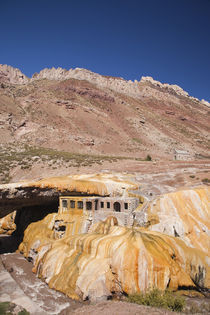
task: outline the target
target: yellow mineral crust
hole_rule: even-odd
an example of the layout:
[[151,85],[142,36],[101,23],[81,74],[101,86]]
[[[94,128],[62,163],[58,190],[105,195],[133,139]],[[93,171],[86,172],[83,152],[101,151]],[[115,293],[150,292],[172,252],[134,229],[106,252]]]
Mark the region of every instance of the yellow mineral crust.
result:
[[17,211],[15,211],[11,213],[1,219],[0,220],[0,234],[4,234],[11,235],[16,229],[16,225],[14,221],[15,220],[16,212]]
[[[163,289],[169,288],[175,290],[182,287],[195,287],[195,284],[201,287],[209,287],[209,271],[205,253],[197,249],[190,248],[180,239],[162,234],[157,232],[141,230],[140,228],[129,228],[117,226],[116,218],[111,217],[104,222],[97,223],[89,233],[71,235],[67,234],[63,238],[59,239],[54,238],[53,226],[58,214],[50,214],[43,220],[39,222],[33,223],[26,229],[24,239],[19,248],[24,255],[33,259],[34,263],[33,271],[48,283],[50,287],[60,291],[75,299],[85,299],[88,297],[92,299],[108,296],[115,292],[125,292],[129,294],[144,291],[156,287]],[[77,231],[79,231],[81,222],[79,223],[80,218],[75,216],[74,219]]]
[[109,195],[115,196],[116,195],[123,195],[124,189],[128,190],[131,189],[135,189],[139,186],[132,181],[131,175],[113,174],[85,174],[81,175],[74,175],[55,177],[48,178],[37,181],[25,181],[17,183],[7,184],[1,185],[2,189],[5,188],[29,187],[54,188],[59,191],[67,191],[91,195],[98,195],[102,196]]
[[198,187],[200,188],[187,189],[163,195],[154,201],[149,208],[148,213],[148,221],[150,224],[149,229],[153,231],[157,231],[182,238],[188,246],[194,247],[206,252],[209,252],[210,243],[209,240],[210,218],[210,187]]
[[31,252],[36,252],[37,247],[41,244],[45,244],[53,242],[59,238],[56,232],[55,225],[57,221],[60,225],[65,226],[65,236],[69,236],[83,233],[84,225],[88,219],[81,211],[75,210],[70,213],[53,213],[48,215],[41,221],[36,222],[29,225],[24,234],[24,241],[20,245],[19,249],[25,253],[27,257],[30,256]]
[[57,177],[46,179],[44,179],[34,183],[34,186],[41,187],[56,188],[60,190],[69,190],[69,191],[92,195],[99,195],[103,196],[112,194],[113,195],[122,194],[123,191],[122,188],[123,187],[127,189],[133,189],[137,187],[134,182],[129,181],[129,176],[123,176],[120,174],[112,175],[114,174],[90,174],[86,175],[73,175],[62,177]]

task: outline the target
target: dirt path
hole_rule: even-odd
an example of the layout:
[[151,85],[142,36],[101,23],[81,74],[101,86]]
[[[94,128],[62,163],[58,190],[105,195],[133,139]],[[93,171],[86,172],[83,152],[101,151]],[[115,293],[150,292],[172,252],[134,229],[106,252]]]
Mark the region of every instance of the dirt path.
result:
[[29,311],[33,314],[41,315],[46,313],[28,297],[16,282],[11,276],[9,272],[6,271],[3,265],[1,259],[0,261],[0,302],[10,302],[21,306]]
[[[174,315],[178,314],[178,313],[156,308],[148,307],[149,306],[138,305],[133,303],[129,303],[120,301],[104,301],[106,302],[102,302],[95,304],[97,305],[91,305],[85,306],[72,312],[71,314],[78,315],[147,315],[145,314],[152,315]],[[68,315],[71,313],[62,313],[62,315]]]
[[32,273],[32,264],[27,261],[23,256],[18,253],[12,253],[8,254],[4,254],[0,256],[0,301],[10,301],[14,303],[18,304],[22,306],[26,309],[32,314],[59,314],[63,309],[70,313],[77,308],[83,306],[84,304],[80,302],[72,300],[61,293],[51,289],[43,282]]

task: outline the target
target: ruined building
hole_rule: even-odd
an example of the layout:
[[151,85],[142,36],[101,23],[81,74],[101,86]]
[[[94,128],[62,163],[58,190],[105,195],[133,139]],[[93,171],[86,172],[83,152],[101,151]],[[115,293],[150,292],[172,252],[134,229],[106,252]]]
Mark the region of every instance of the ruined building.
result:
[[174,160],[186,161],[191,160],[192,160],[192,157],[190,153],[189,152],[189,151],[175,149],[174,152]]
[[65,196],[61,196],[59,203],[59,213],[67,213],[72,212],[72,214],[79,213],[83,213],[83,215],[88,216],[92,223],[93,224],[98,222],[103,221],[110,216],[114,216],[117,218],[119,225],[126,226],[132,226],[134,218],[134,210],[138,207],[139,203],[139,199],[132,197],[100,197],[96,196],[90,197],[81,197]]

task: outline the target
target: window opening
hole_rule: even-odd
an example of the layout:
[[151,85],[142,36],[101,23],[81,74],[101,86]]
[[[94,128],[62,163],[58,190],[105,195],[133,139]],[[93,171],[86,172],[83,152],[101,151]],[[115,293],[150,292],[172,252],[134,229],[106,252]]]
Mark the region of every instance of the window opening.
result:
[[63,200],[62,201],[62,206],[63,208],[67,208],[67,200],[65,199]]
[[83,209],[83,202],[82,201],[78,201],[77,203],[78,209]]
[[98,210],[98,200],[95,200],[95,210]]
[[92,210],[92,202],[88,201],[87,203],[86,201],[86,209],[88,210]]
[[75,208],[75,201],[74,200],[70,200],[70,208]]
[[119,202],[115,202],[114,205],[114,210],[117,212],[121,212],[121,206]]

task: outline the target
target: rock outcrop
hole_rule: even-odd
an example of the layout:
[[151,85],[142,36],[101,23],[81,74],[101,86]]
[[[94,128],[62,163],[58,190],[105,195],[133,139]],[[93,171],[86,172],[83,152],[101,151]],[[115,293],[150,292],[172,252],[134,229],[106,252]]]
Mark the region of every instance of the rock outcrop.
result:
[[[136,222],[133,227],[119,226],[115,216],[110,217],[89,227],[87,234],[87,225],[91,225],[89,214],[77,209],[64,213],[51,213],[41,221],[30,224],[25,232],[23,241],[18,248],[29,260],[33,261],[34,266],[33,270],[54,289],[58,290],[75,299],[87,299],[95,300],[106,299],[113,294],[128,294],[140,292],[157,287],[162,290],[168,288],[172,290],[187,289],[192,289],[205,292],[210,286],[210,278],[208,260],[208,247],[209,241],[208,230],[209,214],[208,201],[209,191],[207,187],[201,187],[194,189],[183,190],[161,196],[150,203],[149,210],[145,207],[136,211]],[[83,191],[96,194],[96,188],[100,181],[104,180],[105,190],[97,190],[99,194],[120,193],[123,185],[127,185],[127,190],[135,188],[124,177],[116,176],[111,179],[109,174],[105,176],[94,175],[92,178],[84,175],[77,177],[78,182],[71,182],[74,192]],[[41,182],[45,185],[66,188],[69,183],[57,178],[54,182],[47,180]],[[96,181],[94,188],[90,189],[91,180]],[[139,228],[139,224],[145,226]]]
[[29,78],[24,75],[18,68],[10,67],[12,66],[4,65],[0,64],[0,82],[6,83],[17,84],[25,84],[29,82]]
[[153,85],[157,87],[162,88],[166,90],[171,90],[175,92],[177,94],[182,96],[187,97],[190,95],[180,87],[177,85],[172,85],[165,83],[164,84],[160,82],[155,80],[151,77],[149,76],[144,77],[143,75],[140,82],[144,83],[148,83],[148,82]]
[[[97,85],[98,87],[103,88],[110,89],[120,93],[126,94],[132,97],[140,98],[145,95],[145,90],[142,86],[142,84],[147,84],[149,83],[151,87],[155,87],[159,89],[159,92],[167,92],[184,97],[186,97],[195,102],[199,102],[199,99],[189,96],[189,94],[177,85],[172,85],[165,83],[164,84],[160,82],[155,80],[151,77],[148,76],[144,77],[143,75],[140,81],[134,80],[134,81],[121,78],[100,75],[89,70],[78,68],[68,70],[60,68],[54,68],[49,69],[48,68],[41,70],[38,74],[36,73],[32,78],[32,80],[46,79],[53,80],[66,80],[72,78],[80,80],[86,80],[93,84]],[[148,91],[148,87],[147,90],[146,95],[151,94],[153,95],[154,92]],[[209,103],[203,100],[202,104],[209,106]],[[162,98],[162,96],[159,97]]]
[[[135,219],[133,227],[120,226],[114,213],[104,221],[93,224],[88,211],[83,211],[76,208],[66,212],[52,213],[47,215],[49,206],[38,216],[45,219],[29,224],[21,225],[25,227],[24,238],[18,249],[34,264],[33,271],[53,288],[75,299],[88,299],[95,300],[106,299],[113,294],[128,294],[145,291],[152,288],[157,287],[162,290],[168,288],[172,290],[187,289],[192,289],[204,292],[209,288],[210,284],[208,260],[209,229],[209,209],[208,204],[209,188],[204,186],[192,189],[187,189],[169,193],[148,201],[135,211]],[[101,174],[77,175],[44,179],[36,182],[25,182],[17,184],[4,185],[4,189],[8,189],[10,194],[6,195],[3,189],[4,207],[11,205],[11,200],[14,199],[13,206],[21,203],[26,206],[18,211],[17,227],[28,215],[35,214],[42,205],[29,205],[29,201],[33,193],[32,204],[37,199],[42,201],[57,197],[61,194],[77,196],[91,195],[110,196],[122,196],[126,193],[139,193],[138,186],[131,175],[114,174]],[[35,216],[32,221],[36,221]]]
[[2,234],[11,235],[16,229],[16,225],[14,221],[15,221],[16,211],[15,211],[11,213],[1,219],[0,220],[0,234]]
[[37,181],[25,181],[21,183],[16,183],[0,185],[0,195],[1,199],[0,206],[0,217],[4,217],[15,209],[20,209],[23,207],[50,205],[57,204],[59,195],[63,194],[76,195],[88,195],[113,196],[122,195],[125,190],[134,189],[138,188],[136,184],[130,180],[130,176],[119,174],[111,175],[113,174],[88,174],[86,175],[74,175],[55,177],[44,179]]
[[203,104],[209,107],[210,107],[210,103],[207,101],[203,99],[201,101],[202,105]]
[[[56,68],[46,68],[42,70],[38,73],[33,74],[31,79],[27,78],[20,70],[6,65],[0,65],[0,81],[16,84],[23,84],[38,80],[44,79],[61,81],[73,78],[79,80],[85,80],[101,88],[110,89],[117,92],[129,95],[129,96],[134,97],[140,98],[144,95],[145,91],[142,85],[148,84],[152,87],[158,88],[162,92],[166,91],[170,93],[184,97],[186,97],[192,101],[196,102],[200,102],[200,100],[194,97],[189,96],[189,94],[177,85],[171,85],[166,83],[162,83],[153,79],[152,77],[148,76],[142,76],[141,81],[135,80],[126,80],[122,78],[108,76],[104,76],[82,68],[69,69],[69,70],[60,67]],[[201,103],[209,107],[210,103],[202,99]],[[148,95],[148,88],[147,93]]]
[[151,231],[156,231],[177,237],[183,240],[188,246],[200,249],[209,254],[210,219],[209,205],[210,195],[210,191],[209,187],[197,187],[199,188],[181,190],[160,196],[152,202],[146,215],[145,223]]
[[72,229],[68,235],[61,239],[56,240],[54,236],[52,215],[48,215],[43,221],[31,224],[25,232],[25,236],[22,244],[20,245],[19,250],[34,263],[33,271],[37,273],[41,278],[47,282],[50,287],[60,291],[75,299],[86,299],[97,300],[106,299],[114,293],[117,294],[143,292],[152,288],[157,287],[163,290],[167,288],[174,290],[181,288],[198,288],[204,291],[209,285],[209,271],[205,253],[196,249],[188,247],[182,240],[153,231],[146,231],[139,228],[129,228],[117,226],[117,221],[113,218],[109,218],[104,222],[98,223],[90,233],[86,234],[79,234],[71,235]]
[[32,77],[32,80],[46,79],[55,80],[65,80],[73,78],[79,80],[85,80],[102,88],[110,89],[122,93],[127,94],[134,97],[139,95],[139,85],[138,87],[139,82],[137,81],[134,82],[130,80],[128,81],[122,78],[118,78],[100,75],[89,70],[78,68],[67,70],[61,68],[44,69],[38,74]]

